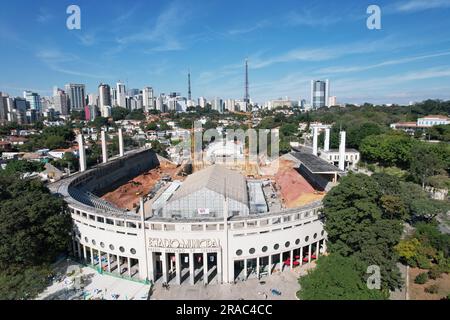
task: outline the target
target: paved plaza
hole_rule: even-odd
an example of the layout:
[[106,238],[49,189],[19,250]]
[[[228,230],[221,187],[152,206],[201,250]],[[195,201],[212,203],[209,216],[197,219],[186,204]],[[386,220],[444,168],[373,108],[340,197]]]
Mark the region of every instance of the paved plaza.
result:
[[[265,276],[259,280],[255,278],[237,282],[233,284],[209,284],[205,286],[200,281],[193,286],[187,284],[179,285],[171,284],[168,290],[163,288],[161,282],[156,283],[150,296],[150,300],[240,300],[295,300],[297,292],[300,288],[297,280],[299,276],[306,274],[307,270],[314,267],[315,263],[275,273],[269,277]],[[150,286],[145,284],[108,275],[101,274],[90,267],[83,266],[70,260],[65,260],[56,266],[55,271],[62,276],[38,296],[37,300],[70,300],[74,299],[87,300],[103,299],[108,300],[147,300]],[[278,291],[281,295],[272,294],[272,289]]]
[[[56,281],[37,297],[38,300],[94,300],[98,299],[111,300],[147,300],[150,285],[145,284],[108,275],[104,275],[99,273],[90,267],[83,266],[73,261],[65,261],[57,266],[57,272],[63,275],[61,281]],[[70,274],[71,270],[75,270],[72,276],[67,276],[68,272]],[[76,289],[80,287],[81,285],[82,289]],[[84,280],[80,281],[81,277]]]
[[[185,285],[171,285],[168,290],[162,287],[161,283],[157,283],[151,296],[151,300],[182,300],[186,299],[193,300],[279,300],[296,300],[296,293],[300,288],[298,281],[298,277],[306,274],[308,269],[314,268],[316,263],[312,262],[301,267],[296,267],[292,270],[288,269],[282,272],[275,273],[270,276],[263,277],[259,280],[255,278],[244,281],[237,282],[234,284],[209,284],[205,287],[201,282],[193,286]],[[272,294],[271,289],[277,290],[281,295]]]

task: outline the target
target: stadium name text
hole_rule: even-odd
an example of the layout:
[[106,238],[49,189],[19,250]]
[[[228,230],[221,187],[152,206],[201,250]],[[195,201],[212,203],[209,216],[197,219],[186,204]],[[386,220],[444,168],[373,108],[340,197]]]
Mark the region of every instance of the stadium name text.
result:
[[217,240],[213,239],[171,239],[153,238],[149,238],[149,247],[170,248],[181,248],[185,249],[196,248],[218,248],[219,244]]

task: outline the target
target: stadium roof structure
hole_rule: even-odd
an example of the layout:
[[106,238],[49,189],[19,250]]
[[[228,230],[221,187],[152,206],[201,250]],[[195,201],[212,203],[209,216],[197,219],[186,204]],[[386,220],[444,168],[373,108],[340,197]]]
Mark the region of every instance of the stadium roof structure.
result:
[[312,154],[299,152],[293,152],[292,155],[312,173],[317,174],[333,174],[337,173],[342,175],[344,172],[335,166],[322,159],[319,157]]
[[208,167],[189,176],[186,179],[181,186],[173,195],[168,202],[171,202],[177,200],[204,188],[214,191],[227,197],[248,205],[248,196],[246,180],[242,174],[236,171],[228,169],[223,166],[217,164]]

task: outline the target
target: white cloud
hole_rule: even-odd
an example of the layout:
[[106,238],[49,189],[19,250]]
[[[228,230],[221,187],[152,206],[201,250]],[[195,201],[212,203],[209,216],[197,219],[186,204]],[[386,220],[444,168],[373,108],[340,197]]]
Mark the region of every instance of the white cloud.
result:
[[342,15],[323,15],[323,11],[321,14],[315,14],[310,10],[305,9],[301,11],[294,11],[289,13],[286,18],[286,24],[289,26],[308,26],[312,27],[325,26],[329,26],[337,23],[343,20]]
[[[125,11],[118,16],[114,19],[115,23],[122,23],[126,21],[132,17],[140,7],[140,4],[137,4],[135,5],[126,11]],[[126,2],[125,5],[127,5],[130,3]]]
[[39,10],[38,14],[36,18],[36,21],[40,23],[45,23],[53,19],[53,15],[45,8],[39,8]]
[[95,44],[96,44],[97,39],[95,34],[93,33],[88,33],[84,34],[75,34],[76,36],[80,41],[82,45],[87,46],[91,46]]
[[187,22],[190,16],[189,10],[177,2],[172,2],[165,10],[161,12],[157,18],[153,27],[124,37],[118,38],[117,41],[120,45],[128,45],[134,43],[145,43],[149,45],[144,50],[144,52],[182,50],[184,46],[178,37],[178,33],[183,25]]
[[377,68],[407,63],[422,60],[444,56],[450,55],[450,51],[446,51],[448,52],[443,52],[439,53],[424,55],[412,57],[407,57],[403,58],[384,61],[376,64],[372,64],[356,66],[337,66],[319,69],[317,72],[319,74],[333,74],[342,73],[359,72]]
[[270,22],[267,20],[262,20],[264,21],[260,21],[255,24],[251,26],[238,28],[231,29],[226,32],[227,35],[237,35],[246,34],[266,27],[270,25]]
[[392,10],[396,12],[403,12],[405,13],[422,11],[431,9],[448,8],[450,7],[450,0],[411,0],[407,1],[392,4]]
[[274,64],[298,61],[306,61],[313,62],[329,60],[356,54],[362,54],[387,50],[387,49],[392,50],[406,46],[411,46],[410,42],[406,44],[391,36],[382,39],[371,41],[363,41],[351,43],[332,46],[324,46],[313,48],[296,48],[282,54],[270,57],[263,58],[259,57],[251,60],[250,68],[257,69],[267,67]]
[[66,65],[75,65],[79,66],[88,64],[92,66],[92,63],[86,63],[77,56],[73,54],[69,53],[65,53],[56,48],[45,48],[37,51],[36,56],[39,59],[50,69],[57,72],[65,74],[83,77],[98,79],[109,79],[113,77],[107,75],[103,75],[95,73],[86,73],[81,71],[80,69],[76,70],[67,69]]

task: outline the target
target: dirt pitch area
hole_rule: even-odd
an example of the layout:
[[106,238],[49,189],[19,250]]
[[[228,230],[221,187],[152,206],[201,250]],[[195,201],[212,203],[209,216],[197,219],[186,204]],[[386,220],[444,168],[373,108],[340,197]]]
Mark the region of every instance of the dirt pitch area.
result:
[[175,179],[181,180],[183,178],[176,176],[180,168],[174,164],[167,162],[161,162],[160,166],[142,174],[130,180],[116,189],[103,195],[101,198],[110,202],[120,208],[131,210],[138,205],[139,200],[142,195],[148,194],[155,185],[164,175],[168,175]]
[[323,198],[325,195],[318,192],[308,183],[306,179],[293,168],[293,162],[286,160],[280,160],[279,169],[276,175],[274,176],[275,182],[279,188],[284,202],[287,208],[292,208],[304,205]]

